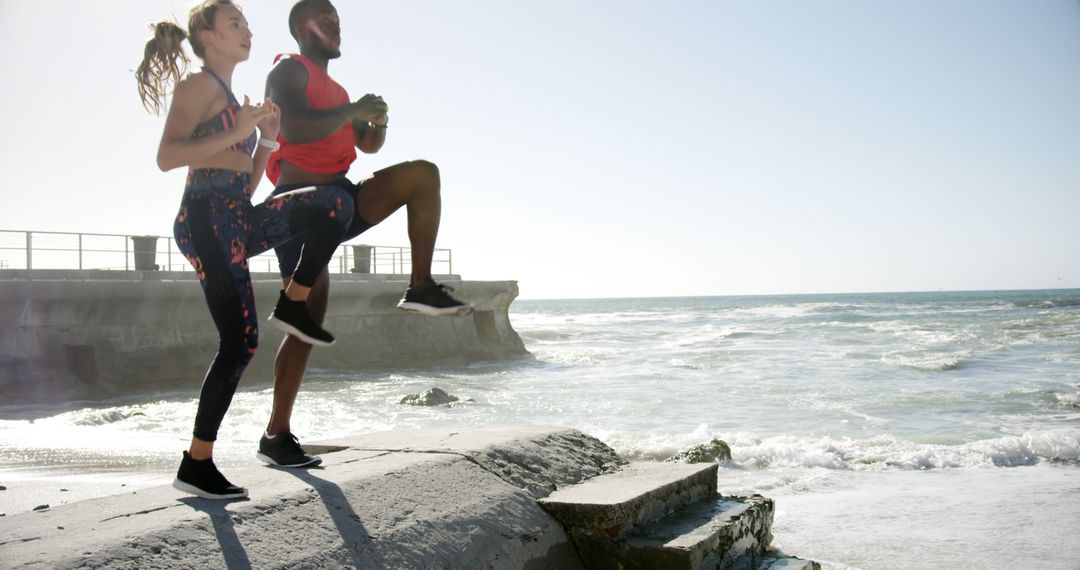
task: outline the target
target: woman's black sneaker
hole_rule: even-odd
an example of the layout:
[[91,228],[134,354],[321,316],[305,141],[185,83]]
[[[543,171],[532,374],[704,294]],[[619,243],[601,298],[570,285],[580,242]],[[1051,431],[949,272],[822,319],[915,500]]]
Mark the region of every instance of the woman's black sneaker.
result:
[[397,307],[403,310],[434,316],[461,316],[470,314],[474,308],[474,304],[462,302],[449,294],[454,290],[445,284],[437,284],[433,279],[429,279],[422,284],[409,286],[405,292]]
[[277,328],[300,339],[309,344],[320,346],[332,346],[335,342],[335,338],[312,319],[307,309],[305,301],[294,301],[289,299],[282,289],[277,305],[267,320]]
[[257,458],[268,465],[284,467],[314,467],[321,463],[320,457],[307,454],[300,445],[296,436],[289,432],[283,432],[271,438],[264,433],[260,440]]
[[249,493],[246,489],[233,485],[218,471],[211,458],[200,460],[193,459],[188,452],[184,451],[182,461],[173,484],[176,489],[207,499],[234,499],[247,497]]

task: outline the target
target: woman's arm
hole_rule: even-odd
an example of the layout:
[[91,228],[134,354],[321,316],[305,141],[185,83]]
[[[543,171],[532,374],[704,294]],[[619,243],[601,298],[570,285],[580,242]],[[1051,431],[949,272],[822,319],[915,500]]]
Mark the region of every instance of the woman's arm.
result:
[[251,106],[245,96],[245,104],[237,114],[235,126],[225,131],[200,139],[192,139],[192,134],[199,121],[213,102],[218,87],[211,77],[202,74],[198,74],[181,82],[175,90],[158,150],[157,159],[158,168],[164,171],[197,163],[225,150],[243,140],[253,132],[257,123],[271,113],[271,110]]
[[270,99],[263,105],[270,108],[273,114],[259,123],[260,144],[256,148],[253,159],[253,169],[251,173],[251,180],[248,192],[249,198],[253,195],[263,175],[270,156],[274,149],[262,144],[263,138],[275,144],[280,125],[280,110]]

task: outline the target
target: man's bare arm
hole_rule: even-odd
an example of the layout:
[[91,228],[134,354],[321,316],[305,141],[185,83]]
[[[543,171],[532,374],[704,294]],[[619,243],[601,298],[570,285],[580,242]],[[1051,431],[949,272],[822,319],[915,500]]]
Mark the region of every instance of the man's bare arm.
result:
[[285,140],[293,144],[305,144],[324,139],[350,122],[384,114],[385,103],[379,98],[367,95],[356,102],[329,109],[311,109],[308,105],[306,90],[308,79],[306,68],[299,62],[286,58],[276,64],[267,79],[267,96],[276,103],[281,110],[281,133]]

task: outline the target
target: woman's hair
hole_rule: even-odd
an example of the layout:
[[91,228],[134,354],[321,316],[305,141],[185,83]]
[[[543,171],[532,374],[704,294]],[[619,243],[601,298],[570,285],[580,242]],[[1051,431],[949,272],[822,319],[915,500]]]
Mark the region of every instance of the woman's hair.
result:
[[205,58],[204,47],[198,35],[200,31],[213,29],[214,22],[218,9],[225,6],[236,6],[231,0],[204,0],[190,9],[188,28],[187,32],[174,22],[164,20],[150,26],[155,35],[147,41],[144,51],[144,57],[136,71],[140,99],[147,110],[155,114],[161,114],[165,107],[165,101],[170,85],[178,83],[190,60],[184,51],[182,43],[187,38],[195,55],[200,58]]

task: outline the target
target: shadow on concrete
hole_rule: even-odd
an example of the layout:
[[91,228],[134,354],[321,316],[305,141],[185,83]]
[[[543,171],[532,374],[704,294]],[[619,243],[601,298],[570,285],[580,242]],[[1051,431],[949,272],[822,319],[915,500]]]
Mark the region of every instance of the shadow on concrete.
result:
[[252,566],[246,551],[237,536],[231,514],[227,509],[228,504],[245,502],[249,499],[240,499],[229,501],[208,500],[195,497],[185,497],[178,500],[195,510],[206,513],[210,517],[227,569],[232,570],[250,570]]
[[369,533],[340,487],[335,483],[319,477],[314,473],[324,470],[321,466],[304,469],[281,469],[304,482],[317,492],[340,535],[344,546],[350,557],[353,568],[390,568],[386,560],[371,547],[362,554],[363,544],[373,542],[377,537]]

